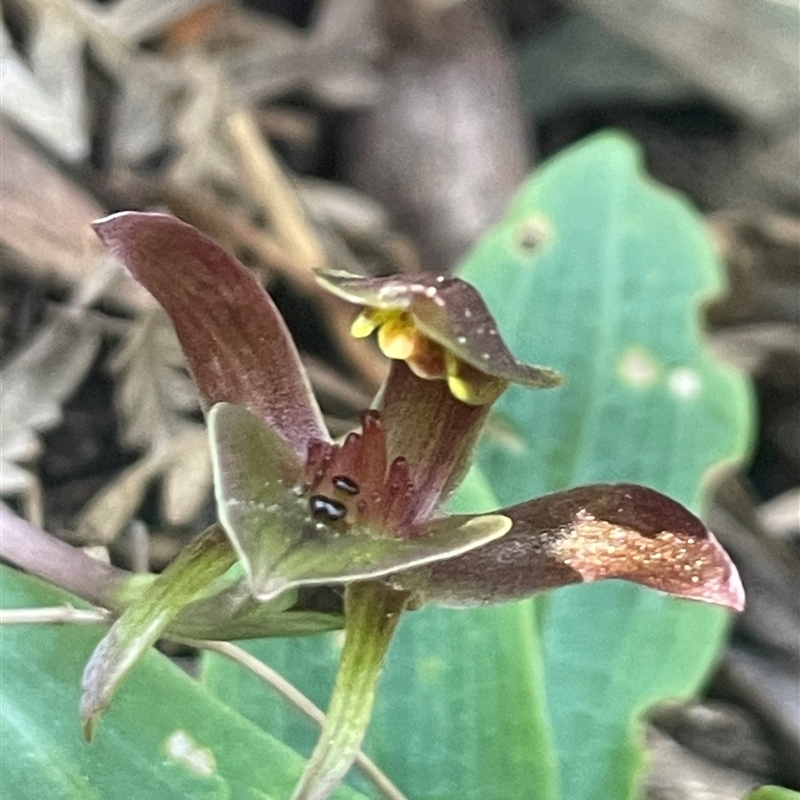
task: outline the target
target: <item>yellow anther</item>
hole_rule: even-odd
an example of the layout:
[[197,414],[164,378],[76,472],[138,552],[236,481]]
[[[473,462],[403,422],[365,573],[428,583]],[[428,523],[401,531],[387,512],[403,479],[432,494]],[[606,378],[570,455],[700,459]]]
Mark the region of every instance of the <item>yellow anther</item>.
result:
[[491,377],[477,370],[459,359],[451,351],[445,350],[445,356],[446,376],[448,387],[455,398],[468,405],[485,405],[494,402],[503,392],[508,384],[502,379]]
[[394,314],[396,313],[384,309],[368,308],[364,308],[359,314],[353,322],[350,329],[351,335],[357,338],[365,338]]
[[373,332],[376,326],[375,322],[370,318],[366,311],[362,311],[356,318],[351,325],[350,332],[353,337],[358,338],[366,338]]
[[381,350],[388,358],[400,360],[407,360],[415,350],[419,335],[412,320],[405,314],[396,312],[396,316],[382,324],[378,332],[378,344]]
[[470,405],[476,405],[473,397],[472,388],[469,383],[455,376],[448,376],[447,381],[450,391],[456,399]]
[[351,334],[359,339],[368,336],[377,329],[377,339],[380,350],[390,359],[405,361],[414,373],[423,379],[446,379],[451,394],[458,400],[469,405],[484,405],[494,402],[508,386],[507,381],[487,375],[458,358],[452,351],[432,340],[419,331],[411,314],[403,309],[364,308],[351,326]]

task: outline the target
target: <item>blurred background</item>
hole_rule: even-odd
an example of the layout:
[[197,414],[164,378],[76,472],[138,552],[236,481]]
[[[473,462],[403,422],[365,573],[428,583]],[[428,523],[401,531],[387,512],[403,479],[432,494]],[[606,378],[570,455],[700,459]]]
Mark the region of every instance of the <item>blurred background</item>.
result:
[[708,521],[739,564],[750,600],[723,661],[702,701],[656,713],[648,730],[653,758],[646,792],[659,800],[738,798],[754,783],[772,781],[800,788],[800,323],[800,9],[794,0],[127,0],[105,3],[71,0],[4,0],[0,60],[0,242],[2,261],[0,335],[2,495],[31,519],[74,544],[95,548],[127,568],[159,570],[213,513],[204,431],[180,352],[165,317],[101,250],[87,222],[121,209],[169,210],[204,230],[255,270],[268,286],[292,328],[334,433],[345,430],[379,385],[386,366],[368,343],[347,337],[349,312],[316,290],[311,270],[324,264],[362,272],[448,272],[501,213],[523,178],[537,163],[597,129],[621,128],[642,143],[651,175],[688,195],[701,210],[728,275],[730,292],[707,306],[705,323],[716,354],[753,376],[758,404],[758,436],[749,465],[719,486]]

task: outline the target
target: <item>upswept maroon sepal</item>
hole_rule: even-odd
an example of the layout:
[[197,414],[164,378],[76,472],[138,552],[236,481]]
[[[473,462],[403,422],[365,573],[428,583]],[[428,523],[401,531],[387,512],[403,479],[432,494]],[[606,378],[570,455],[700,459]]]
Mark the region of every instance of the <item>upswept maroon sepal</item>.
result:
[[206,410],[218,402],[228,402],[247,408],[276,430],[302,458],[310,438],[328,439],[327,430],[287,327],[270,297],[245,267],[218,245],[191,226],[170,215],[154,213],[122,212],[94,222],[94,231],[131,274],[153,294],[171,318],[197,384]]

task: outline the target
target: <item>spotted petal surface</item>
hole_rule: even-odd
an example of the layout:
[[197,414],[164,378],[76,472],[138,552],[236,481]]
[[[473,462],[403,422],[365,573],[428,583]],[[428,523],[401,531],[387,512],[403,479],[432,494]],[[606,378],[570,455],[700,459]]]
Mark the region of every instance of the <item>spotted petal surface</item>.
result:
[[561,377],[554,370],[522,363],[507,348],[485,303],[475,288],[461,279],[421,274],[412,276],[362,277],[339,271],[325,271],[317,276],[321,284],[337,295],[355,304],[376,309],[395,309],[409,312],[420,331],[425,335],[477,370],[490,376],[532,387],[549,388],[561,384]]
[[698,519],[679,504],[651,489],[629,484],[598,484],[549,495],[500,511],[514,522],[510,532],[503,538],[455,559],[396,577],[396,583],[404,588],[415,588],[429,601],[458,605],[522,599],[544,589],[617,577],[673,595],[712,603],[741,611],[745,596],[736,568],[717,541]]

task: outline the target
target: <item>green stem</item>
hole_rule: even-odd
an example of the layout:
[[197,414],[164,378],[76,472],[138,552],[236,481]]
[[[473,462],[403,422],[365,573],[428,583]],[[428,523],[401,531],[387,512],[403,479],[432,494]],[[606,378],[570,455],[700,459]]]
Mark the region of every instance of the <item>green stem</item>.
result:
[[320,738],[298,786],[295,790],[292,800],[324,800],[340,782],[355,759],[369,723],[376,689],[386,652],[408,597],[375,582],[358,582],[347,586],[345,597],[345,625],[346,637],[331,701]]

